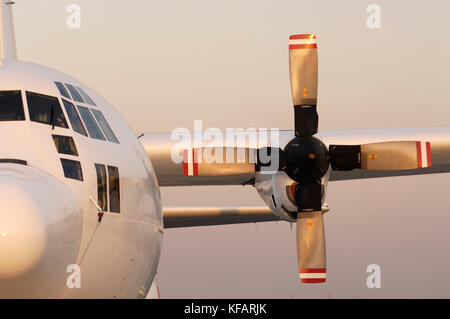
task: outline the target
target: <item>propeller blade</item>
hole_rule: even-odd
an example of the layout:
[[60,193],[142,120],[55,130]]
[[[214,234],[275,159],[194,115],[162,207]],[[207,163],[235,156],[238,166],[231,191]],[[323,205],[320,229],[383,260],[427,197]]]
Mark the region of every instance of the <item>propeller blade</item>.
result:
[[289,39],[289,62],[291,89],[295,114],[295,130],[296,136],[311,136],[317,133],[318,127],[317,100],[318,70],[317,42],[315,35],[311,34],[303,34],[299,35],[292,35]]
[[410,141],[406,142],[394,142],[378,143],[361,145],[361,168],[369,170],[399,170],[423,168],[431,166],[431,148],[429,142],[421,142]]
[[183,165],[184,175],[189,176],[225,176],[243,174],[253,174],[258,171],[272,172],[285,169],[286,163],[286,158],[283,150],[271,147],[265,147],[258,149],[254,149],[242,147],[206,147],[200,148],[187,149],[183,151]]
[[297,216],[297,254],[299,275],[302,283],[323,283],[326,279],[326,254],[323,215],[321,211],[316,211],[305,213],[299,212]]
[[324,282],[326,277],[326,266],[325,239],[323,221],[323,215],[321,209],[321,202],[323,190],[320,180],[305,180],[296,185],[294,191],[296,204],[298,208],[297,219],[297,249],[298,267],[301,281],[305,283],[317,283]]
[[256,155],[256,150],[248,148],[230,147],[206,147],[202,148],[185,149],[183,152],[183,167],[184,175],[189,176],[221,176],[245,174],[254,174],[255,170]]
[[431,156],[431,148],[429,142],[415,141],[399,141],[397,142],[386,142],[357,145],[330,145],[329,149],[331,166],[335,170],[350,170],[354,169],[379,170],[404,170],[430,167],[432,163]]

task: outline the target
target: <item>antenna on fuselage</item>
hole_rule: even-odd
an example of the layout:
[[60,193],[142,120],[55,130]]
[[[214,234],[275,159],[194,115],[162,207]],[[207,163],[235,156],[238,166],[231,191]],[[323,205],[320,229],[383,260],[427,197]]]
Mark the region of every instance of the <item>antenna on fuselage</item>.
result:
[[12,6],[15,2],[8,0],[1,0],[0,13],[0,60],[17,60],[17,56],[15,36],[13,15]]

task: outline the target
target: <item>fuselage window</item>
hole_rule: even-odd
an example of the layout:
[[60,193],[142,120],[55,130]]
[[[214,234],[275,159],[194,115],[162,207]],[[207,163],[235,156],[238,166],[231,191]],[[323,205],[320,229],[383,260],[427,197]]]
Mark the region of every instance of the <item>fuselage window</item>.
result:
[[67,178],[83,181],[83,176],[82,172],[81,163],[78,161],[70,160],[61,158],[62,168],[63,166],[64,176]]
[[84,103],[85,102],[80,94],[75,88],[75,87],[69,84],[65,84],[68,89],[69,89],[70,93],[72,96],[73,100]]
[[69,99],[71,98],[69,94],[69,93],[64,85],[60,82],[54,81],[56,82],[54,82],[58,89],[61,95]]
[[40,94],[26,91],[26,93],[28,104],[30,116],[30,120],[37,122],[54,126],[58,126],[64,128],[68,128],[67,122],[63,113],[59,102],[57,98],[55,97]]
[[0,91],[0,121],[10,121],[25,120],[21,91]]
[[107,175],[105,165],[99,164],[95,164],[96,171],[97,175],[98,197],[98,204],[100,208],[104,211],[108,211],[107,194]]
[[87,129],[91,138],[102,140],[106,140],[103,134],[97,124],[93,116],[90,111],[87,107],[79,106],[77,106],[78,109],[80,114],[83,119]]
[[106,120],[103,115],[101,111],[93,109],[91,109],[91,110],[104,133],[109,141],[117,143],[119,143],[119,142],[111,128]]
[[96,104],[94,102],[86,92],[81,88],[77,86],[78,87],[76,87],[79,92],[83,97],[86,102],[86,103],[91,105],[96,106]]
[[109,166],[108,166],[109,188],[110,208],[110,212],[119,213],[120,213],[120,193],[119,172],[117,167]]
[[70,155],[78,156],[77,148],[76,147],[75,143],[72,137],[68,136],[54,135],[52,135],[56,148],[58,152],[58,153]]
[[63,99],[62,100],[64,105],[68,116],[71,123],[74,131],[85,136],[89,136],[88,135],[79,115],[75,108],[75,106],[71,103]]

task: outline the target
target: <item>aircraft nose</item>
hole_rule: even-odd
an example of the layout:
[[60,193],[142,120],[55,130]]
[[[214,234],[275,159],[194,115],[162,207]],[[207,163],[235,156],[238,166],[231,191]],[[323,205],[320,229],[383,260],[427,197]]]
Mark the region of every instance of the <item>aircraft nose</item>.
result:
[[0,179],[0,277],[1,279],[18,277],[26,273],[38,264],[43,255],[46,245],[46,229],[42,211],[43,207],[39,200],[27,188],[23,187],[18,179],[10,177],[4,177]]
[[82,211],[79,201],[69,187],[62,181],[40,170],[29,166],[14,164],[0,164],[0,298],[54,298],[60,296],[66,286],[68,265],[76,263],[80,248],[82,227]]

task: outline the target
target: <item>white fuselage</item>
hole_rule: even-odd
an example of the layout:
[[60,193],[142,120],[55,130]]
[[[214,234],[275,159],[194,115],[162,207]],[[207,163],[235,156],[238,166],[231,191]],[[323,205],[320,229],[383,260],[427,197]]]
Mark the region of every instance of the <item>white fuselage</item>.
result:
[[[0,122],[0,297],[51,298],[143,298],[151,287],[158,265],[163,236],[162,213],[159,188],[150,160],[135,135],[117,111],[106,101],[79,81],[42,66],[23,62],[11,61],[0,66],[0,91],[21,91],[25,120]],[[63,97],[56,86],[55,81],[80,87],[93,99],[95,106],[65,98],[74,105],[101,111],[120,143],[96,139],[75,132],[63,103]],[[107,205],[102,220],[98,222],[99,186],[95,164],[118,168],[119,178],[119,203],[120,213],[111,212]],[[57,98],[69,128],[31,121],[26,91]],[[58,154],[52,135],[72,137],[79,155]],[[82,181],[66,177],[60,159],[80,162],[82,171]],[[73,264],[80,267],[80,288],[67,286],[67,280],[73,270]],[[111,195],[112,188],[109,184],[106,190],[108,202]],[[26,165],[16,163],[10,159],[26,161]],[[106,180],[110,182],[110,174]]]

